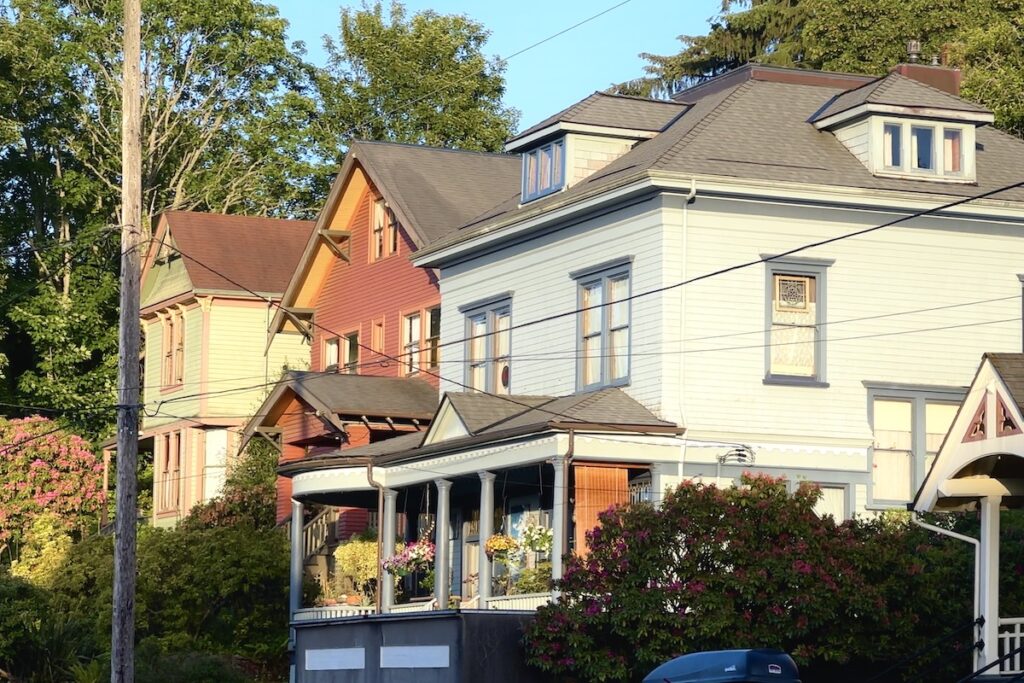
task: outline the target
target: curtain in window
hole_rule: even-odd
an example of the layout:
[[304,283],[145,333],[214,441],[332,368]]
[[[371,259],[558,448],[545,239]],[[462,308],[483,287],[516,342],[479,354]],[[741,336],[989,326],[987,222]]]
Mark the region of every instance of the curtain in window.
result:
[[813,377],[817,374],[816,353],[817,327],[816,280],[813,276],[775,274],[773,278],[772,326],[770,336],[770,374],[781,376]]
[[886,399],[874,399],[874,459],[872,471],[873,494],[874,500],[897,501],[909,501],[913,494],[913,467],[912,434],[913,404],[909,401]]

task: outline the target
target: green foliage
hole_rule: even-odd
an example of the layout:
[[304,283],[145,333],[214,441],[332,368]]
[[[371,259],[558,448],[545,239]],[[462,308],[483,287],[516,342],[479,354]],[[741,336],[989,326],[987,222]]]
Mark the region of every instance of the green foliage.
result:
[[377,540],[350,540],[339,545],[334,551],[335,563],[335,575],[341,590],[345,590],[347,586],[354,586],[362,595],[368,601],[373,599],[378,570]]
[[11,575],[25,580],[41,588],[50,588],[55,577],[62,571],[71,549],[73,541],[59,518],[51,512],[45,512],[37,516],[25,537],[22,545],[19,559],[13,562],[11,568]]
[[47,614],[45,594],[38,588],[27,582],[0,571],[0,671],[17,674],[22,665],[19,661],[20,657],[39,648],[35,630]]
[[338,41],[325,40],[330,64],[318,81],[323,110],[319,123],[326,137],[325,148],[339,150],[352,139],[382,140],[475,150],[498,151],[514,129],[517,113],[502,106],[501,98],[504,92],[503,63],[486,59],[482,49],[489,32],[481,25],[463,16],[423,11],[409,17],[402,3],[392,2],[386,10],[380,1],[358,10],[342,8]]
[[264,439],[253,439],[236,463],[232,464],[221,495],[205,503],[197,504],[179,526],[185,530],[246,525],[258,529],[273,529],[276,521],[276,470],[278,459],[278,451]]
[[552,588],[552,564],[546,561],[538,563],[536,567],[523,569],[520,573],[514,585],[514,592],[523,594],[549,592]]
[[92,521],[105,501],[105,494],[102,488],[102,463],[98,461],[83,439],[64,430],[56,422],[40,417],[0,421],[0,443],[14,445],[0,449],[0,542],[18,539],[26,532],[40,513],[48,511],[54,514],[67,529],[79,528]]
[[[190,531],[141,528],[138,546],[138,576],[136,602],[136,637],[162,652],[200,651],[213,654],[238,655],[269,665],[281,662],[287,638],[288,551],[285,537],[277,530],[260,530],[243,526]],[[113,544],[109,537],[92,537],[76,545],[65,568],[52,582],[55,608],[89,625],[94,644],[109,642],[113,571]]]
[[[808,680],[861,681],[971,619],[971,553],[967,547],[895,520],[848,522],[837,527],[831,518],[821,519],[812,511],[820,491],[805,485],[790,495],[784,482],[766,477],[747,477],[743,488],[722,489],[689,483],[667,496],[662,509],[640,504],[603,513],[601,526],[588,533],[590,555],[570,558],[560,587],[562,596],[556,605],[542,607],[526,635],[530,663],[556,675],[595,681],[637,680],[658,664],[683,652],[750,647],[776,647],[793,653]],[[964,673],[970,657],[965,653],[935,680],[952,680]],[[966,647],[969,633],[948,647]]]
[[998,127],[1017,136],[1024,136],[1024,38],[1024,0],[852,0],[723,0],[721,14],[713,20],[707,36],[682,36],[683,49],[673,56],[643,55],[649,62],[645,77],[618,86],[618,91],[636,94],[667,94],[700,80],[714,76],[752,60],[769,64],[879,75],[906,59],[906,42],[910,39],[920,40],[924,61],[936,54],[963,71],[962,94],[993,109]]

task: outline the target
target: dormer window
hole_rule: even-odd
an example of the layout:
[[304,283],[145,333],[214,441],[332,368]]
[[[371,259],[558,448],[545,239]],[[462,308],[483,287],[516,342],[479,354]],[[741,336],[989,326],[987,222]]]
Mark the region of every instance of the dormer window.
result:
[[955,123],[890,119],[878,117],[873,123],[872,132],[878,141],[872,147],[872,155],[876,160],[873,170],[877,175],[952,181],[974,181],[974,158],[968,156],[968,151],[973,150],[974,126]]
[[523,154],[523,177],[522,202],[526,202],[552,193],[561,190],[565,181],[565,143],[563,138],[546,144]]

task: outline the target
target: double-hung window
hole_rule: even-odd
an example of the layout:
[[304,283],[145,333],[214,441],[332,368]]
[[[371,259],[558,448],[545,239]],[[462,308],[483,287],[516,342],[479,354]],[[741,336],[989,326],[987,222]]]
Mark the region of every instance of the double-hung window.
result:
[[440,307],[435,307],[427,310],[427,329],[426,348],[427,364],[429,368],[435,368],[439,367],[440,357],[440,331],[441,311]]
[[371,260],[379,260],[398,252],[399,232],[399,225],[395,215],[384,199],[378,199],[373,202],[371,217]]
[[406,374],[412,374],[419,371],[421,362],[420,356],[421,348],[421,317],[419,313],[404,316],[403,327],[403,366]]
[[766,365],[765,382],[825,386],[825,352],[826,268],[834,262],[814,259],[788,259],[767,262],[766,331],[765,359]]
[[164,325],[163,354],[163,383],[165,387],[173,387],[182,384],[184,379],[184,356],[185,332],[184,317],[181,309],[173,309],[167,313]]
[[[969,165],[967,157],[968,147],[964,139],[973,140],[973,129],[961,124],[945,124],[937,122],[918,122],[890,120],[881,123],[882,139],[882,164],[876,169],[882,173],[943,179],[969,180],[967,170]],[[969,166],[973,169],[973,158]]]
[[339,350],[340,342],[339,338],[336,337],[325,340],[324,345],[324,363],[323,361],[324,370],[329,372],[337,369],[339,362]]
[[563,138],[541,146],[523,155],[523,177],[522,198],[524,202],[556,192],[565,185],[565,143]]
[[920,388],[881,384],[869,387],[869,419],[873,432],[873,442],[871,467],[872,503],[876,505],[901,505],[909,502],[923,481],[955,416],[963,394],[962,389]]
[[475,390],[497,394],[508,394],[510,390],[510,345],[511,303],[509,299],[504,298],[487,304],[460,309],[466,314],[466,385]]
[[357,374],[359,359],[359,337],[358,332],[353,332],[342,337],[342,349],[344,362],[343,371],[346,374]]
[[576,276],[578,289],[578,339],[577,386],[582,390],[627,384],[629,379],[630,361],[630,324],[631,320],[630,285],[630,264],[625,264]]

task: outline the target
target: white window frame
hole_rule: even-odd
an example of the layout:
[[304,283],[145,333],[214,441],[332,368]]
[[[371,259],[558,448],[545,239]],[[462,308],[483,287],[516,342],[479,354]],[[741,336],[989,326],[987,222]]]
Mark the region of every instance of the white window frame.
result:
[[402,338],[403,370],[406,375],[416,374],[420,371],[422,362],[421,358],[423,333],[423,317],[421,311],[415,311],[402,316]]
[[[625,261],[571,274],[577,285],[577,304],[578,308],[576,337],[577,343],[577,391],[586,391],[607,387],[629,385],[631,375],[632,313],[632,258]],[[626,280],[626,323],[611,327],[609,311],[613,303],[609,302],[608,295],[611,281]],[[622,377],[611,378],[613,356],[605,351],[610,347],[611,333],[624,330],[626,335],[625,373]],[[595,381],[586,382],[587,357],[583,354],[588,338],[600,338],[600,370]],[[599,286],[602,294],[600,306],[585,310],[585,291],[595,285]],[[591,315],[599,315],[600,319],[597,332],[588,335],[585,328],[586,318]]]
[[[507,316],[509,328],[511,327],[511,296],[502,296],[460,308],[465,317],[465,372],[464,383],[472,388],[491,394],[511,394],[511,330],[507,328],[504,334],[508,335],[506,354],[499,355],[499,333],[497,329],[498,320],[503,316]],[[473,380],[474,370],[483,368],[484,374],[483,387],[474,386]],[[509,381],[507,386],[502,386],[499,368],[505,364],[509,366]],[[484,352],[480,358],[474,357],[474,346],[478,336],[482,336]],[[483,335],[473,335],[474,322],[482,322],[484,329]]]
[[[972,124],[943,121],[885,116],[875,116],[871,120],[871,140],[872,173],[879,176],[948,182],[974,182],[976,177],[976,127]],[[915,127],[932,129],[932,153],[933,169],[917,168],[912,131]],[[960,171],[946,171],[945,138],[947,130],[960,133]],[[898,126],[900,131],[900,165],[886,166],[885,131],[887,126]]]
[[339,337],[332,337],[324,340],[324,350],[323,365],[325,372],[339,369],[341,342]]
[[[835,263],[830,259],[814,259],[794,257],[788,257],[778,260],[771,260],[766,263],[765,306],[765,361],[764,384],[779,384],[815,387],[828,387],[826,354],[827,346],[826,330],[827,310],[827,269]],[[772,374],[772,338],[776,275],[788,275],[815,278],[815,331],[814,350],[815,372],[812,376]],[[767,254],[761,254],[762,258],[772,258]]]
[[[911,404],[911,498],[923,483],[926,476],[927,442],[926,412],[928,403],[940,403],[957,405],[962,402],[966,392],[963,388],[925,385],[905,385],[886,383],[874,383],[864,382],[867,389],[867,414],[869,426],[873,435],[875,431],[874,405],[876,400],[904,401]],[[873,439],[868,458],[868,496],[867,507],[874,509],[896,508],[905,509],[908,499],[889,500],[875,497],[873,484],[874,450]]]
[[360,349],[359,342],[359,331],[354,331],[342,336],[339,350],[339,354],[343,354],[344,362],[342,364],[342,356],[339,355],[339,371],[348,374],[358,374]]
[[[522,199],[523,203],[557,192],[564,188],[566,183],[566,142],[564,137],[540,146],[522,155]],[[541,181],[546,171],[548,184],[542,186]],[[531,192],[530,180],[534,180],[534,188]]]

